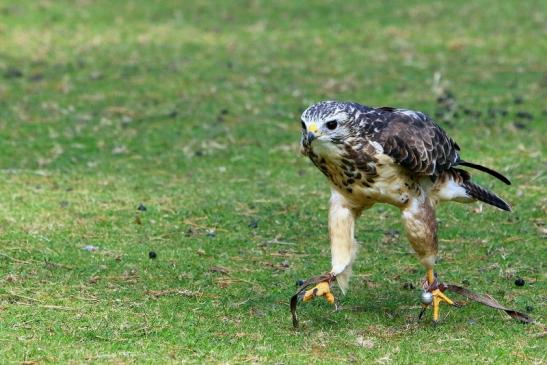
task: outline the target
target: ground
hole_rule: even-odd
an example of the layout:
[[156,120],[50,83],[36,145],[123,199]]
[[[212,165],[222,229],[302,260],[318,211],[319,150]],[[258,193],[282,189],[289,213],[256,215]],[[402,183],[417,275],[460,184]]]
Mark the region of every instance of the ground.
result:
[[[545,363],[544,328],[517,323],[501,313],[473,303],[461,309],[443,308],[441,325],[415,321],[420,307],[418,284],[424,273],[404,237],[397,209],[379,205],[364,214],[356,229],[361,248],[351,287],[338,313],[322,300],[300,306],[301,328],[293,331],[287,303],[297,281],[330,269],[327,230],[328,185],[322,174],[298,153],[301,110],[322,99],[353,100],[371,105],[415,108],[434,116],[462,148],[462,158],[496,168],[514,181],[510,187],[476,171],[475,178],[513,203],[513,214],[480,205],[444,205],[439,213],[441,259],[436,268],[443,280],[492,295],[505,305],[525,311],[543,323],[547,322],[545,271],[545,197],[546,3],[541,1],[419,2],[366,2],[224,1],[2,1],[0,5],[0,176],[0,360],[1,364],[94,363],[353,363]],[[515,286],[516,278],[524,278],[525,286]]]

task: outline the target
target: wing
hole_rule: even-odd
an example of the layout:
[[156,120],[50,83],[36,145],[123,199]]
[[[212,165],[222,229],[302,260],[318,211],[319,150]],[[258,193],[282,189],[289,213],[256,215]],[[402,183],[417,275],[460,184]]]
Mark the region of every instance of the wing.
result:
[[385,108],[373,109],[377,114],[373,123],[374,127],[370,132],[369,138],[379,143],[384,148],[384,153],[392,157],[395,162],[417,175],[427,175],[436,176],[459,163],[459,147],[436,123],[423,113],[403,109]]

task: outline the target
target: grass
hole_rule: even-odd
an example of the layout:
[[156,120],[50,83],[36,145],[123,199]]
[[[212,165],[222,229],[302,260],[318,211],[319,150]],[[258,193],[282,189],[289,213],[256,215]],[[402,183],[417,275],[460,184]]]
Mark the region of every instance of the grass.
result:
[[[476,205],[446,205],[439,211],[441,260],[437,267],[442,279],[493,295],[502,303],[529,313],[544,324],[546,319],[545,248],[545,115],[546,84],[545,1],[418,2],[335,2],[251,1],[25,1],[5,0],[0,5],[0,169],[0,360],[1,364],[92,363],[419,363],[545,363],[545,340],[542,327],[516,323],[500,313],[475,304],[457,310],[443,307],[443,324],[434,328],[428,321],[418,322],[419,290],[403,290],[404,283],[418,284],[423,272],[401,232],[398,211],[388,206],[376,206],[359,221],[357,234],[362,246],[352,285],[338,313],[321,300],[300,308],[301,330],[292,330],[288,305],[296,281],[330,269],[327,235],[328,183],[306,159],[298,155],[299,113],[309,104],[324,99],[354,100],[371,105],[405,106],[431,113],[462,147],[464,159],[492,166],[513,178],[509,188],[482,174],[474,173],[476,179],[508,199],[515,208],[511,214]],[[523,288],[513,285],[517,276],[526,279]],[[99,247],[94,252],[81,249],[88,245]],[[148,259],[149,250],[157,253],[157,259]]]

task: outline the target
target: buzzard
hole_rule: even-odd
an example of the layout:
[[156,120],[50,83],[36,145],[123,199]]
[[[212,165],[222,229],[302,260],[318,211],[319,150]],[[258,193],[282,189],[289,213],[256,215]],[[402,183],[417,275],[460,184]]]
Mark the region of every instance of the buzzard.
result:
[[342,291],[346,292],[357,249],[354,233],[355,220],[367,209],[377,203],[386,203],[398,207],[401,211],[407,238],[426,270],[422,300],[425,308],[433,304],[433,322],[439,321],[439,306],[442,301],[455,305],[443,292],[442,285],[438,284],[433,270],[438,249],[435,209],[440,202],[451,201],[469,203],[478,200],[507,211],[511,210],[511,206],[497,195],[472,181],[469,173],[460,167],[473,168],[487,173],[510,185],[509,180],[499,173],[486,167],[463,160],[460,156],[460,146],[423,112],[387,107],[375,108],[349,102],[324,101],[311,106],[303,112],[301,119],[302,133],[301,150],[328,179],[331,185],[331,193],[328,222],[331,245],[332,267],[328,280],[307,291],[304,296],[304,302],[323,295],[331,304],[335,301],[330,289],[330,282],[335,278]]

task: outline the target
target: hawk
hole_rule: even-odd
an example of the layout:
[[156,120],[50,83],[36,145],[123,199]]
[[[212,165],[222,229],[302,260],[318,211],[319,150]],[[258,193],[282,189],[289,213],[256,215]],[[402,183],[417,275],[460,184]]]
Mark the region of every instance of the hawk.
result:
[[[435,211],[439,203],[449,201],[468,203],[478,200],[510,212],[511,206],[497,195],[472,181],[469,173],[460,167],[473,168],[487,173],[510,185],[509,180],[499,173],[486,167],[463,160],[460,156],[460,147],[432,119],[422,112],[388,107],[375,108],[350,102],[324,101],[311,106],[303,112],[301,119],[302,133],[301,150],[328,179],[331,186],[331,193],[328,217],[332,267],[329,279],[335,278],[343,293],[347,290],[353,264],[357,251],[357,243],[354,237],[355,222],[362,212],[377,203],[387,203],[400,208],[407,238],[427,272],[423,289],[432,294],[424,301],[424,308],[433,304],[433,322],[439,321],[439,306],[441,302],[455,305],[442,291],[433,270],[438,249],[437,230]],[[335,302],[328,280],[305,292],[304,302],[319,296],[323,296],[331,303]]]

